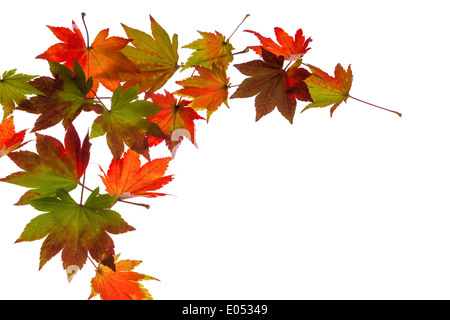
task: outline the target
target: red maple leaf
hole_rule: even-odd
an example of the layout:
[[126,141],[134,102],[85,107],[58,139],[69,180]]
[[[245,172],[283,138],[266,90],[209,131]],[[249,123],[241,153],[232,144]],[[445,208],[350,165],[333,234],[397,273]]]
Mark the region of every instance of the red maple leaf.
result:
[[296,33],[294,38],[286,33],[282,28],[276,27],[274,29],[278,44],[270,38],[267,38],[258,33],[254,31],[248,30],[243,30],[246,32],[250,32],[257,36],[260,41],[261,45],[259,46],[249,46],[249,48],[253,50],[262,57],[262,48],[278,56],[283,56],[287,60],[291,61],[295,61],[299,59],[309,50],[308,46],[311,38],[306,39],[303,33],[302,29],[298,29]]
[[141,167],[141,162],[139,158],[139,154],[130,149],[117,162],[113,159],[106,174],[100,166],[103,175],[101,178],[105,186],[108,193],[113,196],[119,197],[119,199],[125,199],[140,196],[151,198],[167,195],[163,193],[152,192],[159,189],[163,186],[172,181],[173,176],[164,176],[171,158],[169,157],[151,160]]
[[24,140],[26,129],[16,133],[12,116],[3,121],[0,125],[0,157],[6,155],[24,145],[23,140]]
[[62,63],[73,70],[74,62],[78,61],[85,73],[87,78],[92,77],[94,85],[93,84],[92,91],[96,92],[100,82],[107,90],[114,91],[120,84],[119,72],[138,72],[136,67],[120,50],[124,48],[132,40],[119,37],[108,37],[109,29],[105,29],[99,32],[91,45],[85,43],[84,38],[76,24],[72,20],[72,25],[73,31],[64,27],[48,27],[61,42],[51,46],[43,53],[35,58],[45,59],[57,62]]

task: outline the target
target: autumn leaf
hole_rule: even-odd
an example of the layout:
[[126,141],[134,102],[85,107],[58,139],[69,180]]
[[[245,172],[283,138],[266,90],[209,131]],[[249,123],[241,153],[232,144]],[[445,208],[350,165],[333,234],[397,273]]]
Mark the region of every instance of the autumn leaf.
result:
[[278,56],[283,56],[285,60],[294,61],[299,59],[309,50],[308,46],[311,40],[311,38],[306,39],[303,33],[302,29],[298,29],[296,33],[294,38],[286,33],[282,28],[276,27],[274,29],[277,40],[279,44],[269,38],[263,36],[257,32],[249,30],[243,30],[247,32],[254,34],[260,40],[261,46],[249,46],[249,48],[253,50],[262,57],[262,48]]
[[14,111],[16,105],[20,104],[24,100],[26,99],[26,95],[34,95],[41,94],[41,92],[29,84],[27,83],[38,76],[16,73],[17,69],[14,69],[9,71],[5,71],[0,79],[0,104],[3,105],[3,121]]
[[311,96],[314,102],[307,105],[302,111],[312,108],[320,108],[332,105],[330,112],[331,117],[334,111],[343,101],[346,102],[348,98],[353,78],[351,67],[348,67],[347,71],[338,63],[335,68],[334,78],[329,75],[320,69],[311,65],[308,65],[313,75],[307,78],[305,81],[307,85]]
[[57,189],[64,189],[68,191],[75,189],[79,180],[84,173],[88,164],[90,155],[90,142],[87,134],[82,145],[78,135],[72,124],[70,124],[66,133],[64,141],[64,145],[56,139],[47,135],[36,134],[36,144],[37,154],[30,151],[21,151],[10,153],[9,156],[23,171],[12,174],[0,180],[6,182],[18,185],[23,187],[30,188],[18,201],[17,205],[23,205],[28,204],[30,200],[45,197],[55,196]]
[[138,72],[137,68],[120,50],[124,48],[131,40],[119,37],[108,37],[109,29],[105,29],[99,32],[95,38],[92,44],[86,44],[84,38],[76,24],[72,20],[72,27],[73,31],[68,28],[47,26],[61,42],[51,46],[44,53],[37,56],[36,58],[49,60],[61,63],[73,70],[75,61],[78,61],[85,73],[87,78],[93,77],[93,85],[92,90],[96,93],[99,83],[110,91],[114,91],[120,84],[119,72]]
[[294,96],[286,92],[286,85],[285,81],[286,73],[283,69],[283,64],[284,60],[283,56],[277,56],[263,48],[262,51],[262,60],[257,60],[235,65],[238,70],[245,75],[250,76],[244,80],[230,98],[246,98],[256,95],[255,101],[256,113],[256,121],[271,112],[277,107],[280,113],[292,124],[296,106],[296,100]]
[[[289,68],[286,73],[285,81],[285,85],[286,93],[290,96],[292,96],[301,101],[307,101],[311,102],[313,101],[309,92],[308,87],[304,81],[306,79],[311,76],[311,73],[307,70],[294,65]],[[300,62],[302,60],[297,60]]]
[[39,116],[34,125],[33,132],[46,129],[57,124],[62,121],[65,128],[83,111],[91,111],[91,107],[96,101],[86,98],[93,84],[92,78],[86,79],[85,75],[80,65],[76,61],[73,67],[74,73],[68,67],[52,61],[48,61],[53,78],[47,77],[40,77],[29,82],[31,86],[44,93],[41,95],[34,96],[20,103],[17,109],[31,113],[38,114]]
[[176,91],[175,94],[186,97],[190,97],[194,99],[189,106],[195,110],[207,110],[207,121],[209,121],[210,115],[218,109],[220,105],[224,104],[228,107],[227,101],[228,97],[229,79],[224,68],[220,68],[215,65],[210,69],[196,65],[195,69],[199,74],[198,76],[194,76],[180,81],[175,82],[185,88]]
[[346,72],[340,64],[337,64],[335,68],[334,77],[332,77],[320,69],[311,65],[307,65],[311,70],[313,74],[304,81],[307,85],[312,98],[314,102],[307,105],[302,111],[312,108],[320,108],[332,105],[330,112],[330,116],[332,116],[335,109],[344,101],[345,103],[349,97],[363,103],[389,112],[394,113],[400,117],[402,117],[402,113],[382,107],[354,97],[349,94],[353,78],[352,71],[350,65],[348,67]]
[[88,299],[91,299],[99,294],[102,300],[153,300],[153,298],[140,282],[144,280],[159,280],[153,277],[132,271],[136,267],[143,261],[135,260],[118,260],[120,255],[114,257],[115,261],[116,271],[111,270],[109,267],[100,264],[96,270],[96,274],[91,281],[91,293]]
[[122,88],[138,85],[140,86],[140,92],[148,91],[150,93],[154,92],[162,87],[172,76],[180,66],[178,64],[178,38],[176,34],[173,34],[172,41],[166,31],[150,16],[152,33],[153,37],[144,32],[129,27],[123,24],[122,25],[129,39],[132,39],[132,46],[128,45],[121,51],[128,59],[134,63],[139,72],[120,72],[121,81],[126,81]]
[[100,111],[100,115],[96,118],[92,126],[91,139],[106,134],[106,138],[108,146],[112,153],[117,162],[124,152],[124,144],[133,150],[149,159],[149,143],[146,136],[151,136],[162,139],[168,138],[160,128],[154,123],[146,119],[158,113],[162,108],[149,101],[140,100],[136,100],[140,88],[136,86],[125,89],[123,93],[120,87],[115,90],[112,97],[110,110],[104,108]]
[[5,155],[7,155],[11,152],[19,148],[28,142],[22,143],[25,137],[26,129],[16,133],[14,123],[13,116],[11,116],[0,123],[0,158]]
[[228,39],[225,39],[225,36],[218,32],[212,33],[198,31],[202,37],[202,38],[196,40],[189,44],[181,47],[195,50],[188,59],[186,63],[182,68],[181,71],[189,67],[198,66],[202,66],[211,69],[214,64],[221,68],[227,69],[229,63],[233,61],[233,57],[232,50],[234,50]]
[[156,93],[146,94],[146,98],[150,98],[154,103],[163,108],[156,115],[147,119],[157,124],[162,130],[171,140],[165,140],[152,137],[148,137],[150,146],[157,146],[160,142],[165,141],[169,149],[173,152],[175,148],[181,141],[177,139],[177,137],[173,135],[176,132],[184,133],[185,129],[188,134],[186,134],[192,143],[196,146],[195,137],[195,131],[194,120],[204,120],[194,109],[188,106],[192,101],[181,99],[177,100],[174,95],[165,90],[165,95]]
[[63,269],[66,269],[71,266],[77,266],[81,269],[85,263],[89,254],[94,260],[99,261],[105,254],[114,255],[114,244],[109,234],[119,234],[136,229],[127,224],[116,211],[108,210],[118,199],[106,194],[100,196],[98,187],[90,195],[83,205],[76,202],[65,189],[56,190],[56,197],[49,197],[32,200],[29,202],[36,210],[46,212],[34,218],[29,222],[16,242],[33,241],[45,238],[41,248],[39,270],[53,257],[62,250]]
[[151,198],[162,196],[167,194],[154,192],[171,181],[174,176],[164,176],[171,158],[169,157],[152,160],[146,163],[141,168],[141,162],[139,158],[139,154],[130,149],[117,162],[112,160],[106,174],[100,166],[103,175],[101,178],[109,195],[124,199],[141,196]]

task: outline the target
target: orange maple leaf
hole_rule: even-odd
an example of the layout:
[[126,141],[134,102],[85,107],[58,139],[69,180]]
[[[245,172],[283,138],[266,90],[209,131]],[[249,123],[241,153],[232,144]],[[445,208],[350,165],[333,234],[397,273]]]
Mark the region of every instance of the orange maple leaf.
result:
[[47,26],[62,43],[58,43],[50,47],[43,53],[35,58],[45,59],[57,62],[62,63],[73,70],[74,62],[78,61],[85,73],[87,78],[92,77],[94,85],[93,84],[92,91],[96,92],[99,84],[100,83],[110,91],[114,91],[120,84],[119,72],[138,72],[136,66],[120,51],[132,40],[119,37],[108,37],[109,29],[105,29],[99,32],[91,45],[85,43],[84,38],[76,24],[72,20],[72,25],[73,31],[64,27],[57,27]]
[[138,153],[130,149],[116,162],[113,159],[106,174],[100,166],[103,176],[100,176],[105,186],[108,193],[113,196],[119,197],[119,199],[125,199],[140,196],[151,198],[167,195],[164,193],[151,192],[157,190],[174,179],[172,175],[168,176],[164,176],[171,158],[169,157],[155,159],[148,162],[141,167],[141,162]]
[[0,127],[0,157],[6,155],[24,145],[23,140],[24,140],[26,129],[16,133],[14,124],[12,116],[1,122]]
[[123,260],[117,261],[120,255],[120,254],[114,256],[115,268],[115,272],[108,267],[100,264],[96,270],[96,274],[91,281],[91,293],[88,299],[90,299],[100,294],[100,298],[103,300],[153,300],[151,295],[143,286],[139,281],[148,280],[159,280],[153,277],[131,271],[143,261],[131,260]]
[[179,81],[175,82],[183,87],[185,87],[175,92],[175,94],[186,97],[190,97],[194,99],[189,106],[196,110],[207,110],[207,120],[208,122],[210,117],[222,104],[222,103],[229,107],[227,101],[228,97],[229,79],[226,74],[225,68],[220,68],[215,65],[213,65],[211,69],[199,66],[194,67],[199,74],[199,76],[195,76]]
[[253,50],[262,57],[261,47],[278,56],[283,56],[287,60],[291,61],[295,61],[299,59],[309,50],[308,45],[312,38],[305,39],[302,29],[298,29],[296,33],[294,38],[285,32],[282,28],[276,27],[274,29],[277,40],[279,44],[275,43],[272,39],[264,37],[260,34],[254,31],[248,30],[243,30],[246,32],[250,32],[257,36],[260,41],[261,45],[259,46],[249,46],[249,48]]
[[[181,99],[177,100],[172,93],[165,90],[165,95],[153,93],[146,93],[145,98],[149,98],[157,105],[164,108],[154,116],[147,119],[155,123],[156,123],[167,136],[171,137],[172,140],[166,140],[167,145],[171,151],[182,141],[177,138],[179,137],[173,135],[175,131],[180,130],[181,132],[185,130],[188,132],[187,136],[192,143],[196,146],[195,137],[195,131],[194,120],[204,120],[194,109],[188,106],[192,101]],[[155,146],[165,140],[149,136],[148,138],[150,146]]]

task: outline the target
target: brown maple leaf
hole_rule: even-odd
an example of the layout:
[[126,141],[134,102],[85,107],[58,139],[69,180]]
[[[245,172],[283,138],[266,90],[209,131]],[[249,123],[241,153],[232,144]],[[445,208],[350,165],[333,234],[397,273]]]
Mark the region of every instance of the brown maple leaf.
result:
[[262,60],[257,60],[235,65],[238,70],[245,75],[250,76],[244,80],[230,98],[246,98],[256,95],[255,101],[256,113],[256,121],[271,112],[272,112],[276,106],[280,113],[292,124],[296,108],[296,100],[294,96],[286,91],[286,82],[285,84],[286,73],[283,69],[284,56],[276,56],[276,55],[262,48]]

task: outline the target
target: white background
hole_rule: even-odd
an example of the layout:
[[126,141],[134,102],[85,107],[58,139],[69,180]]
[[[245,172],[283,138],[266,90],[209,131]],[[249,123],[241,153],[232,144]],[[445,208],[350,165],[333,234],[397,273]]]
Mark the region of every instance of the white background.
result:
[[[252,14],[230,41],[237,51],[259,43],[255,36],[241,31],[250,29],[274,38],[273,27],[282,27],[292,36],[299,27],[314,40],[304,60],[333,74],[335,64],[352,65],[354,79],[351,95],[403,113],[403,118],[352,100],[340,105],[330,120],[329,108],[300,111],[306,104],[300,103],[292,126],[276,110],[255,123],[254,98],[229,100],[230,110],[223,106],[206,122],[196,121],[198,149],[188,142],[182,144],[168,171],[176,179],[161,190],[173,195],[152,200],[134,199],[151,205],[151,210],[119,204],[115,208],[136,231],[112,236],[122,258],[143,260],[137,271],[159,278],[162,282],[146,281],[144,285],[156,299],[450,299],[450,153],[450,108],[447,97],[449,89],[449,23],[446,1],[229,1],[217,3],[209,1],[128,1],[9,1],[2,4],[0,72],[15,68],[26,74],[49,75],[47,62],[33,58],[58,41],[45,25],[70,27],[73,19],[84,33],[80,13],[85,11],[91,42],[100,30],[110,27],[110,35],[126,36],[119,23],[150,33],[149,13],[170,35],[178,33],[180,62],[184,62],[192,51],[180,47],[200,37],[196,30],[212,32],[216,30],[228,37],[247,13]],[[19,207],[13,205],[27,189],[1,182],[0,245],[0,299],[86,299],[90,292],[90,279],[95,273],[90,262],[68,284],[59,253],[38,272],[40,241],[14,244],[26,224],[39,213],[29,206]],[[90,187],[101,186],[97,163],[106,169],[112,159],[103,137],[94,139],[87,183]],[[17,111],[15,116],[17,130],[32,128],[36,116]],[[88,114],[76,119],[75,126],[83,137],[96,115]],[[8,157],[0,158],[0,177],[19,170]],[[166,87],[170,92],[180,88],[173,82],[190,76],[191,70],[174,75]],[[245,77],[230,66],[231,83],[239,84]],[[63,139],[62,125],[41,132]],[[253,52],[235,57],[234,64],[258,58]],[[169,151],[159,148],[151,153],[153,157],[167,156]],[[34,150],[33,141],[25,149]],[[76,200],[80,190],[71,193]]]

